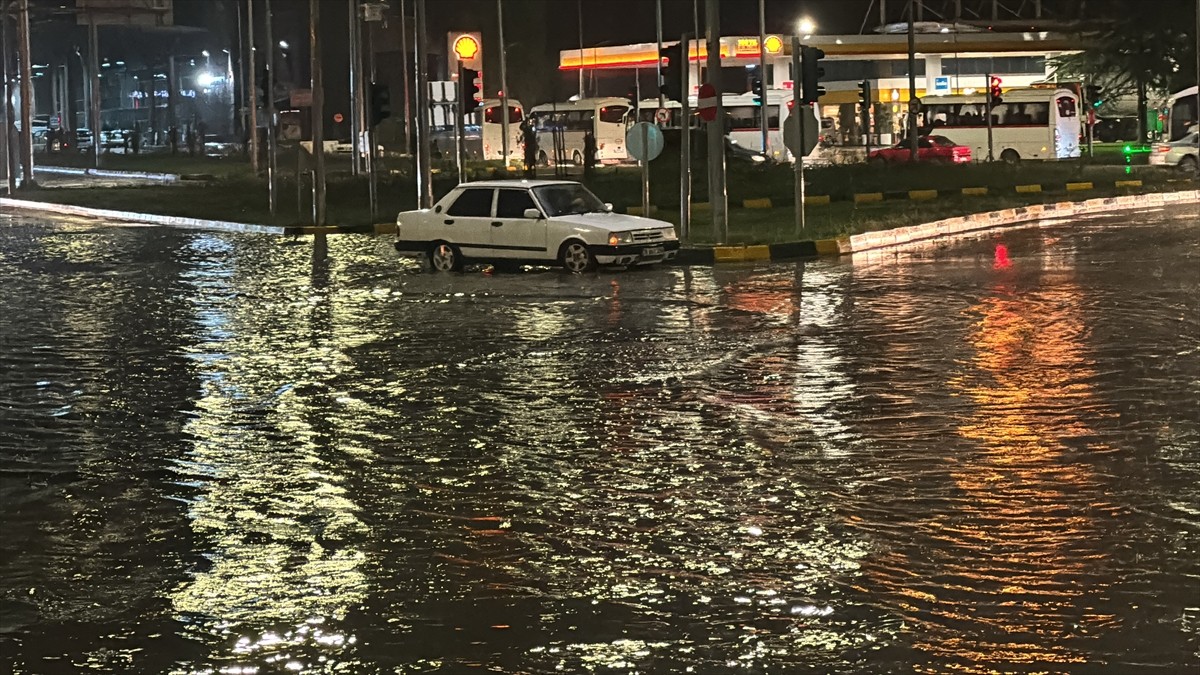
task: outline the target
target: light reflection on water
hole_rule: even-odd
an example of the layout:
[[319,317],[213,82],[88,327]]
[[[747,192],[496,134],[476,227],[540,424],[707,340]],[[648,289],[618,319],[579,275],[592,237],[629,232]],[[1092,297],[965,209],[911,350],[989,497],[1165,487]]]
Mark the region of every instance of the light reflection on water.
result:
[[1200,445],[1199,278],[1187,272],[1200,253],[1193,216],[1168,211],[1113,232],[1105,221],[1009,233],[899,257],[746,268],[678,268],[576,277],[556,273],[420,275],[375,241],[346,237],[293,245],[267,238],[0,220],[0,279],[13,303],[0,320],[5,512],[0,657],[13,672],[628,672],[1130,672],[1150,663],[1174,673],[1200,663],[1195,592],[1200,524],[1194,450]]

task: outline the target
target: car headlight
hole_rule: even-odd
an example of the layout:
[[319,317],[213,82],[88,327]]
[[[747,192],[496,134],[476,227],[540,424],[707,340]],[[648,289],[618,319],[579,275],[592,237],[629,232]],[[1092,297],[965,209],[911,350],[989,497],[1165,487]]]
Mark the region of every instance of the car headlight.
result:
[[629,244],[633,242],[633,236],[632,232],[618,232],[614,233],[611,233],[607,243],[611,246],[615,246],[623,244]]
[[661,234],[664,239],[669,240],[673,240],[677,239],[677,233],[673,227],[670,227],[661,229]]

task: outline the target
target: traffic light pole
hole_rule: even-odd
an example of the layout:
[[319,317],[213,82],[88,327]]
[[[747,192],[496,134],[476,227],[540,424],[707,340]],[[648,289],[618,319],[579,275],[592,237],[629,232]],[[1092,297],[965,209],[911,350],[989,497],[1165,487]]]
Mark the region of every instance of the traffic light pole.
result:
[[497,0],[498,35],[500,44],[500,52],[501,88],[500,97],[502,108],[502,159],[506,177],[510,159],[509,152],[511,138],[510,140],[508,92],[506,77],[506,48],[504,40],[504,25],[502,7],[502,0]]
[[765,159],[770,159],[769,144],[769,128],[768,124],[769,112],[769,102],[767,94],[768,84],[766,69],[765,40],[765,0],[759,0],[759,32],[758,36],[759,58],[759,80],[761,84],[760,124],[761,130],[762,154]]
[[[19,83],[21,99],[21,126],[19,146],[22,169],[22,178],[21,185],[22,189],[36,187],[33,171],[32,110],[33,99],[29,12],[29,0],[20,0],[19,12],[17,16],[18,44],[20,55]],[[93,130],[94,145],[98,148],[100,144],[98,131]],[[94,21],[89,24],[91,28],[94,46],[95,26]],[[97,92],[93,97],[93,101],[98,101],[98,87]],[[98,104],[94,108],[98,112]],[[91,53],[95,54],[94,47]]]
[[917,102],[916,93],[915,41],[914,10],[915,0],[908,0],[908,12],[907,31],[909,96],[907,116],[908,132],[910,151],[910,161],[916,163],[918,155]]
[[683,66],[680,70],[681,114],[680,126],[682,133],[680,146],[681,158],[680,195],[680,238],[686,243],[690,238],[691,192],[691,117],[687,92],[687,84],[689,68],[688,56],[691,36],[685,32],[681,37],[682,53],[684,60]]
[[275,63],[274,54],[275,44],[273,38],[273,19],[271,5],[271,0],[265,0],[265,35],[267,48],[265,53],[266,59],[266,79],[264,95],[267,108],[267,171],[270,215],[275,218],[277,209],[277,179],[276,135],[277,121],[275,108],[274,85],[274,69]]
[[433,204],[432,177],[430,162],[430,131],[429,126],[430,118],[426,39],[426,0],[415,0],[416,76],[415,80],[417,136],[416,144],[418,208],[431,208]]
[[992,116],[993,97],[992,86],[992,75],[988,72],[985,76],[987,84],[985,99],[985,112],[987,135],[987,145],[988,149],[987,156],[987,160],[989,163],[994,161],[993,131]]
[[[369,203],[370,215],[373,222],[378,213],[377,178],[378,166],[374,124],[369,120],[365,120],[365,128],[367,145],[366,164],[369,180]],[[369,81],[372,89],[376,81],[376,65],[373,45],[374,21],[368,21],[366,27],[366,45]],[[408,111],[408,103],[406,99],[405,104],[405,110]],[[405,119],[406,130],[410,121]],[[407,73],[402,74],[407,78]]]
[[465,181],[465,154],[463,109],[461,103],[463,94],[466,90],[463,75],[463,69],[460,63],[458,71],[459,75],[455,96],[451,105],[451,112],[454,118],[455,134],[455,152],[458,180],[459,184]]
[[706,20],[707,64],[708,83],[715,88],[716,108],[714,120],[708,123],[707,135],[708,145],[708,193],[712,216],[713,241],[723,242],[728,240],[728,222],[725,165],[725,115],[720,78],[721,67],[720,44],[720,7],[719,0],[706,0],[705,11]]
[[247,89],[249,90],[249,108],[250,130],[249,139],[251,169],[257,177],[259,169],[258,105],[256,60],[254,18],[254,5],[253,0],[246,0],[247,9],[248,57]]
[[314,169],[312,193],[313,197],[312,212],[313,225],[320,226],[325,224],[325,171],[323,113],[323,74],[321,56],[321,44],[319,28],[320,16],[320,0],[310,0],[309,32],[310,50],[310,84],[312,92],[312,103],[311,114]]
[[[791,47],[791,53],[793,78],[794,114],[790,118],[789,122],[797,125],[797,136],[801,151],[805,146],[803,115],[812,113],[811,107],[796,98],[796,92],[803,91],[795,86],[796,81],[800,79],[801,67],[800,55],[802,50],[799,36],[792,36]],[[805,229],[805,190],[803,172],[805,153],[796,151],[794,167],[795,189],[794,187],[796,237]]]

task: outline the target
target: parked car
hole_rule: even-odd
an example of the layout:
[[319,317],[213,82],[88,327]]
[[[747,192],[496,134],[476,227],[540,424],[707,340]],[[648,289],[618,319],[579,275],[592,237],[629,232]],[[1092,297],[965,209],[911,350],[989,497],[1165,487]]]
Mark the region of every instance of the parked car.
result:
[[1198,138],[1200,131],[1197,127],[1192,127],[1189,134],[1179,140],[1169,143],[1157,143],[1152,146],[1148,164],[1152,165],[1169,166],[1176,166],[1182,171],[1189,173],[1197,172],[1198,162]]
[[90,151],[93,149],[94,140],[92,132],[88,129],[76,129],[74,134],[75,138],[75,149],[81,152]]
[[[955,163],[968,163],[972,160],[970,147],[956,144],[945,136],[932,135],[918,137],[918,144],[917,161],[922,162]],[[869,161],[877,164],[906,162],[910,161],[911,152],[907,139],[893,146],[874,150],[870,153]]]
[[576,274],[602,265],[632,266],[657,263],[674,258],[680,246],[673,226],[666,222],[613,212],[611,204],[604,203],[579,182],[559,180],[496,180],[462,183],[429,209],[398,213],[396,249],[403,254],[426,255],[434,271],[459,271],[466,262],[491,262],[505,267],[526,264],[557,264]]

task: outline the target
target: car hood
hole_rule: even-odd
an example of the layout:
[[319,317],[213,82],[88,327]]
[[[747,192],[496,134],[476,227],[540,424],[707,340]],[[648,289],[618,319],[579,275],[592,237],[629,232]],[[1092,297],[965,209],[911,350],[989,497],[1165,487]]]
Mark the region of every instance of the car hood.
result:
[[673,227],[670,223],[653,219],[625,214],[611,213],[586,213],[565,215],[552,218],[553,222],[591,227],[611,231],[621,231]]

